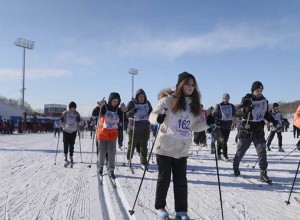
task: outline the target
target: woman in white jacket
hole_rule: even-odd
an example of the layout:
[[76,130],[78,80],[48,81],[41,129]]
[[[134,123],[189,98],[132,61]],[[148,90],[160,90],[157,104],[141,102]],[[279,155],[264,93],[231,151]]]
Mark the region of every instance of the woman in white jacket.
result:
[[188,206],[187,203],[187,181],[186,172],[188,151],[192,142],[191,131],[195,131],[197,132],[205,130],[208,128],[206,121],[201,120],[200,114],[201,112],[201,106],[200,101],[201,97],[195,77],[192,74],[185,72],[178,75],[178,80],[174,94],[161,98],[157,106],[153,109],[149,119],[152,124],[161,124],[154,147],[156,154],[158,169],[158,176],[155,203],[155,208],[156,212],[161,218],[165,218],[169,216],[167,211],[165,210],[167,194],[171,179],[171,174],[173,175],[175,207],[176,217],[180,219],[190,219],[187,213]]

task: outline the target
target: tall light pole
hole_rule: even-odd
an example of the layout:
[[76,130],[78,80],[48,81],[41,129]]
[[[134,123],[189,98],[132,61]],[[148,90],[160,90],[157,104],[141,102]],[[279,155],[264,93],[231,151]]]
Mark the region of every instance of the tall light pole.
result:
[[27,39],[18,38],[14,43],[15,46],[22,47],[23,49],[23,71],[22,88],[22,102],[21,107],[24,112],[25,110],[24,100],[25,92],[25,49],[33,49],[34,47],[34,43],[33,41],[25,40]]
[[134,97],[134,75],[138,75],[138,70],[133,68],[130,68],[128,72],[128,73],[132,75],[132,100]]

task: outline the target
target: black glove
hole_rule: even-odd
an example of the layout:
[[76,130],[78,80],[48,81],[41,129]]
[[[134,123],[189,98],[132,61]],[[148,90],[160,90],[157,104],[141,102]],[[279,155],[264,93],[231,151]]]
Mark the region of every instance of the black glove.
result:
[[250,98],[249,97],[245,97],[243,98],[241,103],[243,107],[248,107],[252,105],[252,102]]
[[157,121],[160,125],[161,124],[163,123],[166,116],[166,114],[159,114],[157,117]]
[[209,114],[206,120],[207,125],[210,125],[215,123],[215,119],[213,115],[210,114],[210,116]]
[[221,126],[221,122],[222,121],[218,120],[216,121],[216,125],[220,127]]

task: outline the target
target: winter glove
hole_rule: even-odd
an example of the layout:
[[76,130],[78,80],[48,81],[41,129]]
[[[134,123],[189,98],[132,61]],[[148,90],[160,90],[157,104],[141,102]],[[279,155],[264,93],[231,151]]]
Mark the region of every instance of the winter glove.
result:
[[209,114],[206,120],[207,125],[209,126],[215,123],[215,119],[213,115],[210,114],[210,116]]
[[252,102],[250,98],[249,97],[245,97],[243,98],[241,103],[243,107],[247,107],[251,106]]
[[216,124],[211,124],[207,130],[207,133],[211,133],[216,132],[218,128],[217,128]]
[[166,116],[166,114],[159,114],[157,117],[157,121],[160,125],[161,124],[163,123]]
[[120,108],[122,112],[126,112],[127,110],[127,108],[125,104],[123,103],[121,103]]
[[106,103],[106,102],[103,98],[103,100],[97,102],[97,103],[101,109]]

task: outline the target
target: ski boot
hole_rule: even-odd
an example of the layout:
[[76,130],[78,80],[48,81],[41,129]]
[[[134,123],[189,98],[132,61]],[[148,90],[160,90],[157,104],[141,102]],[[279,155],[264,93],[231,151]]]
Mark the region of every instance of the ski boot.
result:
[[98,174],[102,176],[103,174],[103,167],[99,167],[98,170]]
[[115,179],[116,178],[114,172],[115,171],[111,169],[109,172],[109,175],[111,179]]
[[280,146],[279,147],[279,152],[284,152],[283,148]]
[[156,214],[161,218],[164,219],[169,219],[169,215],[167,211],[166,212],[165,208],[161,208],[159,209],[155,209]]
[[272,182],[272,181],[267,175],[267,171],[265,170],[261,170],[260,174],[261,178],[261,182],[265,182],[271,184]]
[[240,176],[240,171],[238,166],[233,166],[234,174],[236,176]]
[[67,159],[67,154],[65,154],[64,167],[67,167],[69,163],[69,161]]
[[229,162],[230,161],[227,155],[224,155],[224,161]]
[[270,151],[271,151],[270,145],[267,145],[267,150]]
[[181,220],[190,220],[190,218],[187,214],[187,212],[176,212],[176,218],[180,219]]
[[73,165],[74,161],[73,160],[73,156],[70,156],[70,161]]

